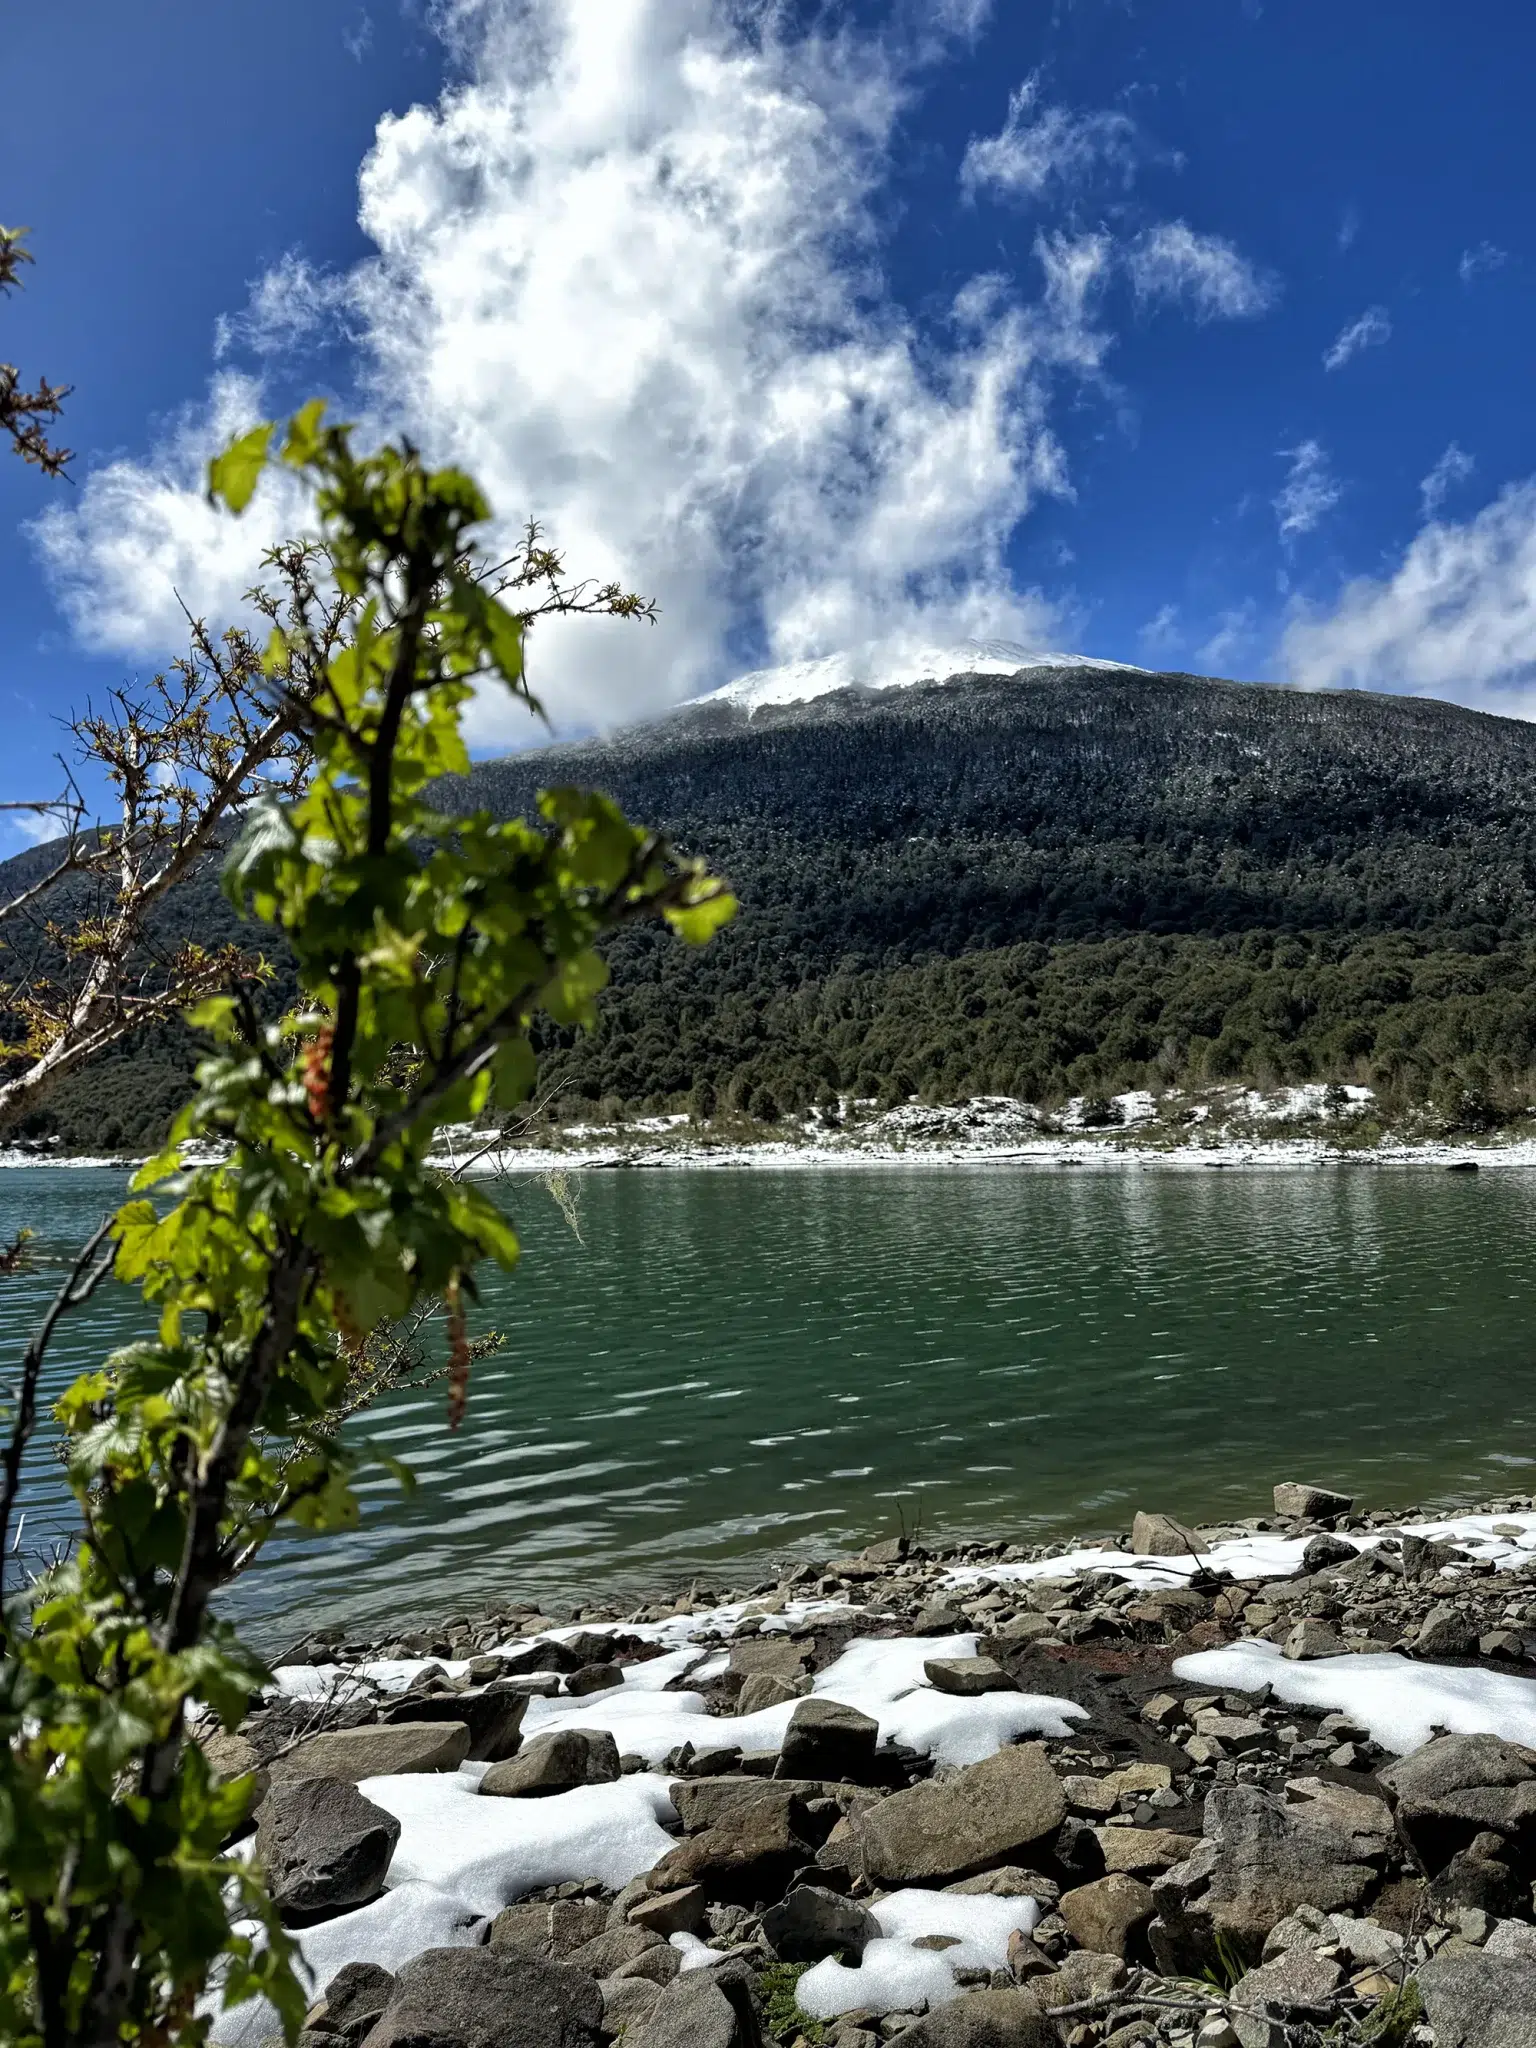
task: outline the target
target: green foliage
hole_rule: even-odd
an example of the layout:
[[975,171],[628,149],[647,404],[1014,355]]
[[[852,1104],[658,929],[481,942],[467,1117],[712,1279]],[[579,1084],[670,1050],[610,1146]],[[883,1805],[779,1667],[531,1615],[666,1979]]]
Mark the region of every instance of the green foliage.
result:
[[1221,1992],[1230,1993],[1236,1985],[1255,1965],[1245,1959],[1239,1944],[1225,1929],[1217,1929],[1215,1936],[1215,1958],[1202,1974],[1202,1980]]
[[762,1971],[757,1979],[758,1991],[764,2019],[770,2039],[784,2048],[802,2037],[813,2048],[819,2048],[829,2039],[825,2026],[802,2012],[796,2002],[796,1987],[809,1965],[775,1962]]
[[[455,470],[429,472],[409,448],[359,457],[314,404],[295,417],[274,457],[275,428],[249,434],[212,465],[211,492],[238,511],[273,458],[309,482],[336,580],[358,604],[354,637],[329,656],[323,686],[303,709],[316,767],[297,801],[257,803],[223,868],[230,905],[287,944],[298,1000],[283,1016],[261,1016],[245,988],[204,1001],[188,1021],[206,1042],[193,1097],[110,1226],[112,1271],[158,1312],[158,1331],[77,1380],[56,1408],[82,1535],[70,1561],[4,1600],[0,1646],[0,2038],[19,2047],[202,2040],[207,2024],[193,2009],[217,1965],[226,2001],[264,1992],[293,2036],[305,2003],[260,1875],[223,1851],[249,1806],[252,1782],[217,1783],[185,1727],[191,1701],[232,1727],[265,1674],[212,1611],[217,1592],[284,1522],[320,1530],[353,1524],[358,1460],[334,1428],[378,1333],[441,1302],[449,1332],[449,1419],[461,1412],[475,1347],[464,1326],[479,1262],[514,1263],[518,1240],[492,1202],[427,1163],[441,1125],[523,1102],[534,1080],[533,1030],[590,1027],[607,971],[596,942],[625,921],[654,916],[694,943],[732,911],[725,889],[599,796],[565,785],[540,795],[535,823],[428,805],[427,785],[468,768],[460,720],[475,686],[500,683],[531,704],[521,668],[521,623],[475,580],[471,538],[487,509],[473,481]],[[1,1555],[47,1336],[108,1270],[85,1257],[28,1357],[0,1509]],[[268,650],[269,673],[285,672],[302,617]],[[259,1935],[232,1934],[226,1886]]]

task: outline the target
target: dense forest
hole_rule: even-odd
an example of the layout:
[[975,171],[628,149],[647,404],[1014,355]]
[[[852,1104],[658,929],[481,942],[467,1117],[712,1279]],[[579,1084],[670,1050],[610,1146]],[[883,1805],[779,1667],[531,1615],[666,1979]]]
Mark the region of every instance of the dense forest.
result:
[[[1530,1103],[1536,1075],[1536,728],[1427,701],[1065,668],[833,696],[757,711],[706,703],[606,740],[556,746],[485,764],[444,796],[519,813],[550,783],[593,783],[731,876],[744,905],[740,920],[701,954],[639,929],[611,944],[612,984],[597,1033],[545,1046],[549,1114],[727,1107],[767,1119],[845,1094],[941,1101],[1000,1091],[1045,1104],[1075,1094],[1220,1080],[1368,1082],[1393,1101],[1434,1103],[1449,1122],[1486,1122]],[[62,1086],[33,1124],[76,1148],[146,1144],[163,1126],[192,1056],[185,1035],[169,1030]],[[210,875],[186,888],[169,915],[204,941],[235,935]]]

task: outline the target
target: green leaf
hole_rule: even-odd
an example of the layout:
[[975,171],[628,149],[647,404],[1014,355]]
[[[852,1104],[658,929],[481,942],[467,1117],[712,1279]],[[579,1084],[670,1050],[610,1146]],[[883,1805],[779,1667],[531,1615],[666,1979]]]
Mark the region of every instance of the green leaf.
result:
[[738,908],[737,899],[728,892],[723,891],[698,903],[666,909],[664,913],[667,923],[690,945],[702,945],[735,916]]
[[212,503],[222,498],[230,511],[238,515],[244,511],[252,496],[266,464],[275,423],[265,422],[239,437],[210,462],[208,496]]
[[497,1051],[494,1066],[494,1085],[496,1100],[504,1108],[514,1107],[526,1100],[532,1089],[537,1069],[537,1058],[527,1039],[519,1037],[507,1041]]
[[316,397],[292,417],[282,451],[283,461],[296,468],[308,466],[316,460],[323,446],[320,424],[327,408],[324,400]]

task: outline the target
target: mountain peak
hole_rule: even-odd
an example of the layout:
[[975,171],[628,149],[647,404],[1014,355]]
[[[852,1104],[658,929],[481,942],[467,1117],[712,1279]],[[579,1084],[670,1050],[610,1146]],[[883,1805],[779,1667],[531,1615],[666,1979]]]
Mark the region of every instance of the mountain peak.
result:
[[1151,673],[1132,665],[1070,653],[1040,651],[1003,639],[959,639],[945,643],[868,642],[832,655],[749,672],[694,700],[699,703],[722,702],[739,705],[751,712],[765,706],[801,702],[844,688],[892,689],[966,673],[1010,675],[1022,669],[1088,668],[1125,673]]

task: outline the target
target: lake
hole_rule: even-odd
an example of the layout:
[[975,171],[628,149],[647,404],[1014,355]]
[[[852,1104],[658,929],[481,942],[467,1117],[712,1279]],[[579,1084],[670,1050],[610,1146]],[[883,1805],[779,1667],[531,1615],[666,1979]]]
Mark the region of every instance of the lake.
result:
[[[416,1492],[370,1477],[361,1529],[340,1538],[284,1540],[239,1587],[234,1609],[267,1647],[319,1620],[401,1624],[513,1595],[564,1597],[754,1579],[768,1560],[833,1554],[898,1529],[1032,1539],[1124,1525],[1139,1505],[1205,1520],[1264,1512],[1274,1480],[1294,1476],[1345,1487],[1368,1504],[1446,1501],[1530,1488],[1536,1453],[1536,1171],[1327,1166],[1303,1169],[1065,1168],[1003,1164],[938,1167],[617,1171],[574,1173],[580,1240],[537,1177],[500,1184],[526,1245],[517,1274],[487,1283],[478,1323],[504,1332],[505,1349],[477,1368],[463,1429],[447,1433],[443,1388],[391,1398],[362,1430],[415,1469]],[[0,1285],[0,1345],[12,1360],[58,1281],[60,1264],[121,1194],[122,1176],[101,1168],[0,1171],[0,1239],[26,1222],[39,1232],[42,1270]],[[66,1326],[49,1374],[52,1389],[144,1324],[136,1299],[116,1290]],[[65,1527],[47,1455],[35,1458],[25,1542],[30,1551]]]

